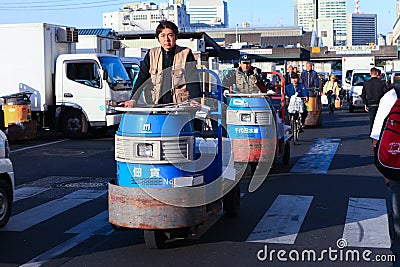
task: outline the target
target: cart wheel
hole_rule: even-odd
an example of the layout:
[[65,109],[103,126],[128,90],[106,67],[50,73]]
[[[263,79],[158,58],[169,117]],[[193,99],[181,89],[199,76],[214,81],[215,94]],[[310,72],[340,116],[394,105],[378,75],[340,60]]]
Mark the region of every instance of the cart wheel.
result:
[[11,185],[7,183],[3,180],[0,180],[0,227],[3,227],[8,221],[11,215],[12,205],[12,194],[13,194]]
[[164,248],[166,243],[167,237],[164,232],[165,231],[159,230],[144,230],[144,236],[146,247],[153,249],[159,249]]
[[290,144],[288,141],[285,145],[284,149],[283,160],[282,158],[283,162],[284,165],[288,165],[290,161],[291,153]]
[[230,217],[234,217],[238,216],[240,208],[240,188],[238,183],[234,188],[232,188],[230,192],[223,197],[223,209],[226,216]]
[[258,162],[249,162],[249,163],[251,170],[251,175],[255,175],[253,174],[255,173],[257,168]]

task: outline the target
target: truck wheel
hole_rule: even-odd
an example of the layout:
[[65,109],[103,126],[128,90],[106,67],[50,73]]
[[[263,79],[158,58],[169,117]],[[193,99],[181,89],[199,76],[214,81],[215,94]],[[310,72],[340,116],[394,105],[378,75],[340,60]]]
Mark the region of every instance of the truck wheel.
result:
[[167,240],[167,236],[165,234],[163,230],[144,230],[144,236],[146,247],[153,249],[159,249],[164,248]]
[[284,150],[284,152],[282,160],[284,165],[288,165],[290,161],[291,153],[290,144],[288,141],[285,145]]
[[4,180],[0,180],[0,227],[1,227],[5,226],[9,219],[11,215],[12,203],[12,191],[11,186],[7,184]]
[[88,131],[88,123],[85,117],[80,111],[76,110],[71,110],[66,112],[62,118],[61,124],[62,130],[65,136],[69,138],[75,139],[85,137]]
[[230,217],[234,217],[238,216],[240,208],[240,189],[239,184],[235,184],[237,185],[229,191],[223,198],[223,209],[226,216]]

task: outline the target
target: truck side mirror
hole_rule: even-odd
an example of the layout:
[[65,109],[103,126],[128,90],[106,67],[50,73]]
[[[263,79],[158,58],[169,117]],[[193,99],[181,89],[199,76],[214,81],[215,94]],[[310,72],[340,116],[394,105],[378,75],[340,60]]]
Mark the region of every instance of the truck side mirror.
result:
[[108,80],[108,72],[105,68],[103,71],[103,80]]

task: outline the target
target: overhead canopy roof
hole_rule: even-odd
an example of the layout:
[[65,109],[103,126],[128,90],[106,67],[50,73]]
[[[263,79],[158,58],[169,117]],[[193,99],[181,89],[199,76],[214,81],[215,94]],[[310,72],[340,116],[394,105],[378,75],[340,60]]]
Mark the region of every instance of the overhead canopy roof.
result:
[[[230,49],[226,49],[220,46],[209,36],[204,32],[183,32],[178,34],[178,39],[199,39],[204,40],[206,48],[206,52],[208,52],[211,57],[217,57],[221,60],[236,60],[240,58],[240,53],[238,50]],[[141,31],[139,32],[120,32],[116,35],[118,39],[122,39],[126,40],[133,39],[156,39],[155,31]]]

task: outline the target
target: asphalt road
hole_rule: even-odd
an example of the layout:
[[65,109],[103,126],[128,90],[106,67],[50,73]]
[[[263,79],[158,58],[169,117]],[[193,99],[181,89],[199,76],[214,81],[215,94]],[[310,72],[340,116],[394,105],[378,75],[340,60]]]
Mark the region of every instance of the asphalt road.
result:
[[[113,132],[105,137],[80,140],[66,140],[48,133],[37,140],[12,144],[12,155],[16,177],[18,197],[14,203],[13,216],[7,226],[0,231],[0,266],[40,266],[130,266],[282,266],[392,266],[387,262],[381,263],[376,260],[391,258],[386,199],[389,195],[381,177],[374,167],[370,140],[368,136],[368,115],[362,112],[350,113],[340,110],[331,115],[324,111],[322,128],[306,128],[300,136],[300,142],[292,147],[292,157],[289,165],[275,165],[260,188],[251,194],[247,191],[250,179],[242,179],[240,183],[242,195],[240,215],[234,219],[218,214],[199,228],[204,232],[200,236],[171,243],[166,249],[157,250],[145,248],[142,230],[114,231],[107,222],[107,182],[115,177],[114,144]],[[359,261],[350,258],[359,255]],[[294,172],[300,166],[301,172]],[[315,251],[315,262],[312,257]]]

